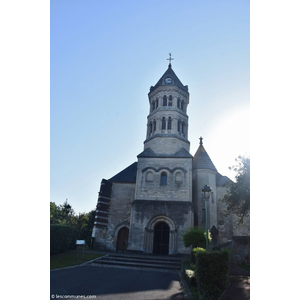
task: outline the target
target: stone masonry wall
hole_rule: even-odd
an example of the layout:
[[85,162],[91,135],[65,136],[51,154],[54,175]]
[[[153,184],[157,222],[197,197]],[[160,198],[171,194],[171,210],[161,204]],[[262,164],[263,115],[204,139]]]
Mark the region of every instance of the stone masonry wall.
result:
[[232,216],[226,213],[227,209],[227,208],[226,204],[221,202],[220,199],[222,199],[226,193],[228,188],[224,187],[217,187],[217,191],[218,199],[217,198],[218,204],[218,224],[217,228],[219,231],[219,243],[225,243],[229,241],[231,241],[233,233],[233,227]]
[[145,149],[150,148],[156,153],[173,154],[180,150],[182,148],[186,149],[188,152],[190,147],[190,143],[189,142],[176,137],[175,135],[169,135],[169,136],[166,134],[170,131],[166,130],[162,130],[162,133],[166,133],[164,136],[158,136],[149,140],[145,143]]
[[216,172],[208,169],[195,169],[192,171],[193,183],[193,200],[195,207],[195,214],[196,226],[205,226],[205,222],[202,217],[202,209],[205,209],[205,202],[202,193],[202,189],[205,185],[209,185],[211,187],[212,191],[210,198],[208,202],[208,225],[210,230],[213,226],[217,227],[217,205],[218,205],[217,201],[216,178]]
[[[135,198],[139,200],[159,200],[182,201],[192,201],[192,175],[191,171],[192,163],[192,159],[188,158],[139,158],[137,176],[137,185]],[[161,185],[160,182],[161,175],[163,172],[167,174],[167,185]]]
[[117,240],[118,232],[121,228],[125,226],[129,228],[130,222],[130,218],[131,204],[134,198],[135,188],[135,184],[125,183],[113,183],[111,198],[111,204],[108,219],[109,217],[108,228],[106,234],[106,247],[110,250],[116,250],[116,244]]
[[[182,235],[184,231],[187,227],[193,226],[193,207],[192,202],[166,201],[158,201],[136,200],[133,203],[131,221],[130,243],[129,250],[145,252],[145,235],[151,221],[156,218],[161,218],[161,220],[168,218],[174,224],[174,228],[170,228],[171,231],[175,231],[173,249],[172,247],[168,248],[170,252],[174,250],[174,253],[189,253],[189,249],[184,247]],[[148,249],[151,254],[153,249]]]

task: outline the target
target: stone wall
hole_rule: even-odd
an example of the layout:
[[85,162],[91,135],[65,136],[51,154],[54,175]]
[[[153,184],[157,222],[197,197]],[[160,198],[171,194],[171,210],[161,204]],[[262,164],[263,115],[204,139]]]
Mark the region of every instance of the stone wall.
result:
[[213,248],[213,250],[220,250],[224,248],[226,248],[230,249],[231,253],[231,259],[233,263],[238,264],[244,263],[246,264],[250,264],[250,236],[233,236],[231,241],[221,244]]
[[217,227],[217,202],[216,179],[216,172],[212,170],[206,169],[195,169],[192,171],[193,191],[193,200],[195,207],[195,216],[196,226],[205,226],[205,222],[202,218],[202,209],[205,209],[205,202],[202,195],[202,189],[205,185],[209,185],[211,187],[212,191],[210,198],[208,202],[208,227],[211,228],[213,226]]
[[193,207],[192,202],[166,201],[136,200],[133,202],[130,233],[130,238],[128,250],[152,253],[151,243],[153,242],[153,237],[150,236],[156,222],[164,221],[170,226],[170,241],[169,254],[180,253],[187,253],[190,251],[184,247],[182,235],[184,230],[188,227],[193,225]]
[[[192,158],[139,158],[137,174],[137,185],[135,198],[139,200],[145,199],[146,200],[155,200],[188,201],[192,201],[192,176],[191,172],[192,162]],[[160,182],[162,172],[167,174],[167,184],[162,186]]]
[[[190,147],[190,143],[186,140],[182,139],[179,133],[177,138],[174,133],[171,136],[171,130],[161,130],[161,134],[154,134],[153,138],[149,138],[145,143],[144,149],[151,148],[155,153],[166,154],[174,154],[182,148],[186,149],[188,152]],[[174,126],[178,126],[174,122]]]
[[250,264],[250,236],[233,236],[232,239],[233,243],[232,244],[232,258],[235,263],[239,264],[241,263]]
[[123,227],[129,227],[130,223],[130,218],[131,204],[134,198],[135,188],[135,184],[131,183],[113,183],[111,198],[111,204],[108,217],[108,225],[106,235],[106,246],[108,250],[116,251],[116,244],[119,230]]
[[233,215],[227,214],[227,208],[226,204],[221,202],[220,199],[222,199],[226,193],[227,192],[227,188],[223,186],[224,187],[217,187],[218,203],[218,211],[217,209],[218,217],[218,224],[217,228],[219,232],[219,243],[225,243],[232,240],[233,231],[233,227],[232,216]]
[[238,222],[238,216],[234,214],[232,214],[233,233],[233,236],[250,236],[250,218],[249,216],[244,217],[243,222],[243,224],[239,225]]

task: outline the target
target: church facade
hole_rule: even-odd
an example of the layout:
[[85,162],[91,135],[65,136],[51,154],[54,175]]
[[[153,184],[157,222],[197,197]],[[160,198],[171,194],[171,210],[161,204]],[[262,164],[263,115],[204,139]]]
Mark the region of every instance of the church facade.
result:
[[189,253],[189,249],[184,247],[182,235],[186,228],[193,226],[205,227],[206,215],[205,204],[201,190],[205,185],[209,185],[212,189],[207,211],[208,225],[213,237],[213,244],[217,245],[230,241],[233,235],[239,234],[244,235],[243,230],[247,232],[249,228],[236,228],[234,218],[223,213],[226,209],[225,205],[218,200],[223,197],[226,192],[226,185],[230,178],[219,174],[203,145],[203,141],[200,137],[200,145],[193,157],[190,153],[190,144],[188,137],[189,120],[188,115],[189,96],[188,86],[182,84],[169,63],[168,69],[157,82],[155,86],[151,86],[148,94],[149,104],[149,113],[147,117],[147,129],[143,152],[137,155],[138,160],[108,180],[102,179],[98,198],[94,226],[92,235],[95,248],[112,251],[127,251],[143,253],[168,255]]

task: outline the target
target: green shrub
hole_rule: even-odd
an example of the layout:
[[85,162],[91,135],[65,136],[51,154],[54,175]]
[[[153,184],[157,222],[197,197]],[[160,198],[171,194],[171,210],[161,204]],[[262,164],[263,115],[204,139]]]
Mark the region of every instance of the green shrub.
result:
[[196,263],[196,255],[197,253],[203,251],[207,251],[203,248],[199,247],[195,248],[192,249],[191,258],[191,263],[194,264]]
[[[190,227],[186,229],[183,234],[183,240],[185,247],[188,247],[192,245],[193,248],[198,247],[206,248],[206,233],[204,229],[199,227]],[[209,243],[211,240],[211,235],[209,231],[208,236]]]
[[197,248],[193,248],[192,252],[196,255],[197,253],[201,252],[205,252],[206,250],[204,248],[198,247]]
[[228,286],[229,282],[229,272],[230,254],[228,249],[222,249],[224,250],[208,252],[200,250],[196,251],[196,264],[195,269],[196,277],[200,300],[217,300],[222,294]]
[[63,225],[50,224],[50,254],[54,254],[63,252],[69,249],[75,249],[76,245],[76,239],[78,239],[79,233],[77,230],[69,226]]

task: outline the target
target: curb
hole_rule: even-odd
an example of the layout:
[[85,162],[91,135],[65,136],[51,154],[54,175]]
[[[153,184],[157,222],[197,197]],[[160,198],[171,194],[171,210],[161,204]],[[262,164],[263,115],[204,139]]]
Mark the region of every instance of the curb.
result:
[[184,297],[188,300],[193,300],[193,296],[185,279],[185,278],[181,272],[177,272],[179,273],[180,283],[184,293]]
[[58,268],[50,270],[51,271],[49,272],[54,271],[60,270],[73,268],[83,266],[89,263],[91,263],[95,260],[102,259],[102,257],[105,257],[109,255],[109,254],[102,256],[89,261],[84,263],[72,266],[60,268]]

